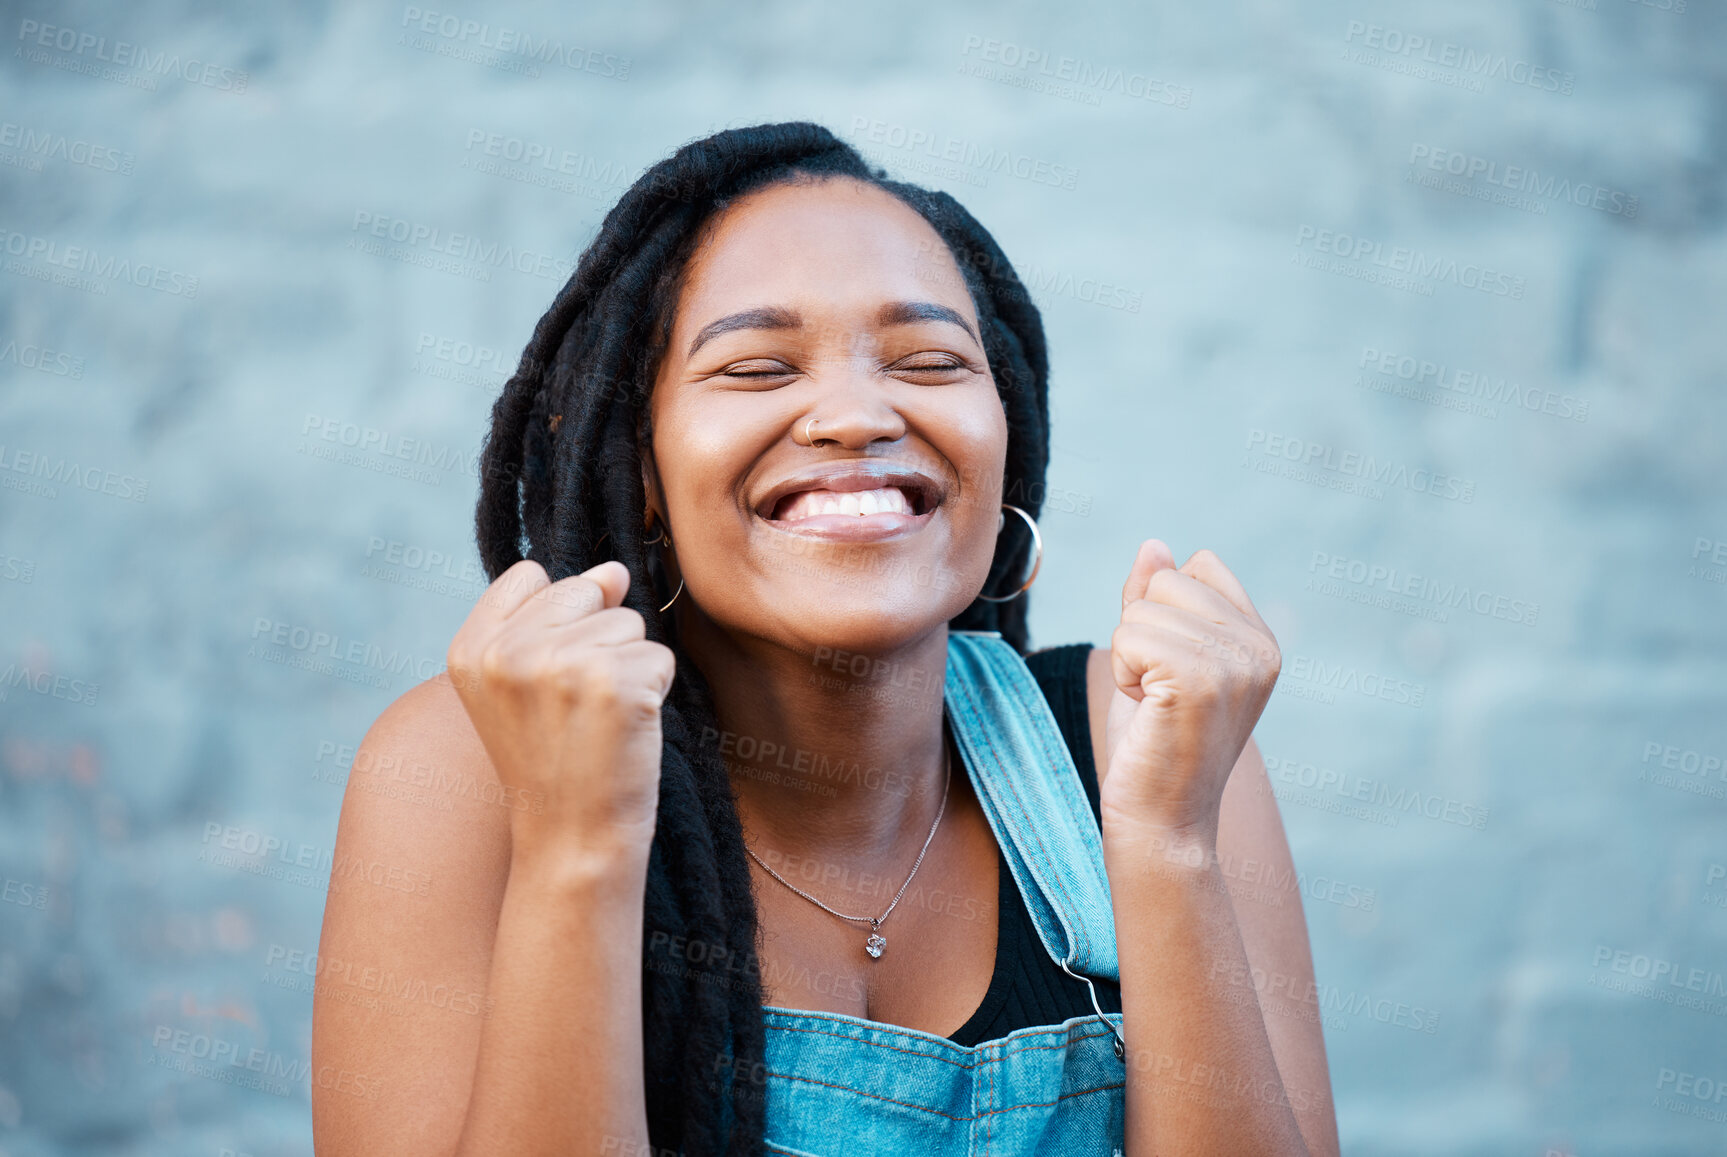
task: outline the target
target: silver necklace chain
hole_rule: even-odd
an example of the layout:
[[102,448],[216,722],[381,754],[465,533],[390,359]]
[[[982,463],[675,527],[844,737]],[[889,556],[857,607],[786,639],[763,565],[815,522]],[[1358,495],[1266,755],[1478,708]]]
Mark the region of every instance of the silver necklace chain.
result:
[[746,843],[745,849],[760,866],[786,887],[830,913],[846,921],[871,924],[871,934],[864,946],[872,958],[879,958],[886,946],[885,938],[880,935],[880,926],[900,900],[921,865],[943,816],[951,782],[951,754],[944,740],[944,788],[942,800],[925,842],[910,873],[886,910],[878,917],[848,915],[837,911],[787,880],[762,860]]

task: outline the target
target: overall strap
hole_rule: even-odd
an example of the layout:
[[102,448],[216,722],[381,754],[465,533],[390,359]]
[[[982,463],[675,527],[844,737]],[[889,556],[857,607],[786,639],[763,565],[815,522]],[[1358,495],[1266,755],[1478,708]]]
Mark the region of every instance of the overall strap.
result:
[[1119,983],[1113,916],[1099,833],[1066,743],[1035,679],[1018,653],[998,636],[950,631],[944,696],[954,736],[988,820],[1042,942],[1055,961],[1078,973]]

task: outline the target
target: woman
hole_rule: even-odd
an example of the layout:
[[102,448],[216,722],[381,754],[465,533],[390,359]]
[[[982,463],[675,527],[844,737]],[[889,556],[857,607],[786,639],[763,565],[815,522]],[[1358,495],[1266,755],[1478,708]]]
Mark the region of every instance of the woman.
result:
[[1165,544],[1147,540],[1130,567],[1111,649],[1063,648],[1025,658],[1025,593],[1042,551],[1032,534],[1047,457],[1046,351],[1039,315],[992,237],[949,196],[890,181],[820,126],[791,123],[726,131],[684,147],[626,192],[545,317],[496,405],[485,453],[477,535],[492,584],[449,646],[449,675],[406,692],[370,729],[354,767],[406,767],[451,805],[350,789],[340,819],[338,855],[431,876],[423,895],[344,883],[327,904],[314,1023],[314,1066],[369,1076],[370,1098],[321,1086],[313,1104],[318,1151],[331,1157],[425,1154],[1337,1153],[1305,924],[1283,833],[1251,733],[1278,673],[1277,645],[1233,575],[1207,551],[1177,567]]

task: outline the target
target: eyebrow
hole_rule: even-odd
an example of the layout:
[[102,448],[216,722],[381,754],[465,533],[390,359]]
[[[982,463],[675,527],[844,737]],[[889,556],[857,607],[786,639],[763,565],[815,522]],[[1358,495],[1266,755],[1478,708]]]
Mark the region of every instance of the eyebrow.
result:
[[968,322],[956,311],[948,307],[928,302],[908,302],[893,302],[883,307],[878,316],[878,324],[885,326],[915,324],[928,321],[950,323],[961,328],[976,341],[978,337]]
[[691,357],[702,345],[716,337],[735,330],[750,329],[774,330],[798,328],[802,324],[801,319],[796,313],[779,307],[763,307],[743,311],[720,318],[703,327],[693,339],[685,357]]
[[[796,329],[803,324],[801,317],[793,311],[778,307],[760,307],[725,316],[707,324],[693,338],[685,357],[691,357],[705,343],[725,333],[746,329],[771,330]],[[883,326],[911,325],[926,322],[941,322],[957,326],[977,342],[977,334],[963,316],[949,307],[930,302],[902,301],[887,304],[877,313],[877,324]]]

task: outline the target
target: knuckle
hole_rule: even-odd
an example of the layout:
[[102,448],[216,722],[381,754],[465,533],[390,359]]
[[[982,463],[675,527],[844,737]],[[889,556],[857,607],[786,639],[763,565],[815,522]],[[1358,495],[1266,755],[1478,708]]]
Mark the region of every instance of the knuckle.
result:
[[611,615],[619,619],[633,640],[644,640],[646,635],[646,622],[641,613],[633,608],[621,606],[605,613]]
[[1159,681],[1144,691],[1144,700],[1161,709],[1176,709],[1191,697],[1187,689],[1172,681]]
[[507,657],[499,639],[493,638],[473,655],[472,665],[489,678],[500,678],[505,674],[507,667]]
[[634,723],[645,724],[659,720],[663,701],[653,686],[647,685],[635,685],[617,701],[618,708],[625,717]]
[[604,598],[601,588],[591,580],[580,576],[572,576],[550,586],[543,596],[549,602],[555,605],[571,608],[583,612],[591,612],[603,606]]
[[581,661],[568,669],[565,681],[582,702],[602,706],[616,702],[620,693],[620,681],[616,661],[599,649],[593,649],[584,654]]
[[508,568],[492,583],[488,593],[495,591],[500,594],[505,594],[526,589],[531,590],[550,583],[549,577],[541,564],[532,560],[524,559]]
[[670,649],[662,647],[645,655],[633,657],[625,656],[617,647],[595,647],[584,652],[581,660],[571,671],[565,685],[575,702],[583,707],[614,716],[628,723],[639,724],[657,720],[663,700],[660,688],[667,685],[666,671],[674,662]]
[[534,681],[540,673],[534,669],[531,657],[515,635],[506,633],[490,641],[481,652],[476,665],[483,679],[505,687]]
[[459,692],[464,690],[477,689],[481,679],[481,674],[469,649],[452,643],[445,656],[445,672],[449,678],[453,687]]

